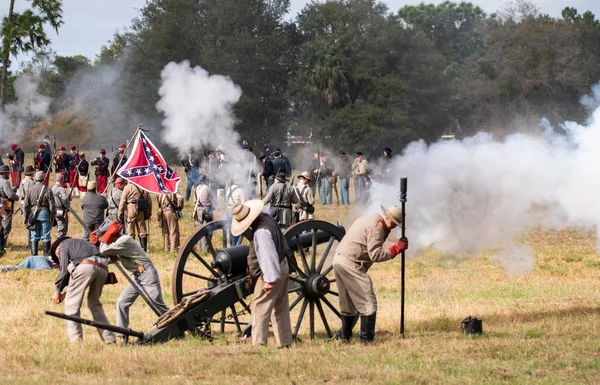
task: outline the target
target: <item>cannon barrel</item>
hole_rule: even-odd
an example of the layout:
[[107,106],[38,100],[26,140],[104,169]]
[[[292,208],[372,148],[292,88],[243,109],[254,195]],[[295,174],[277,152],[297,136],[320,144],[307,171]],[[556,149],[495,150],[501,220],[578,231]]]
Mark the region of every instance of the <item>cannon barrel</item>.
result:
[[45,314],[55,317],[95,327],[99,329],[102,329],[129,336],[133,336],[142,339],[144,338],[144,333],[127,328],[117,326],[109,324],[100,323],[79,317],[64,314],[50,311],[45,311]]
[[[313,232],[307,232],[302,234],[298,237],[302,246],[302,248],[306,248],[311,247],[313,240]],[[325,231],[321,230],[316,230],[317,238],[317,244],[322,244],[328,242],[331,236],[331,234]],[[297,244],[298,244],[297,238],[293,238],[288,241],[289,248],[294,251],[298,250]],[[337,227],[345,231],[342,225],[338,225]]]
[[218,269],[220,273],[229,277],[233,277],[246,274],[247,266],[247,258],[249,254],[249,246],[245,245],[239,245],[233,247],[222,249],[217,252],[214,261],[211,262],[212,267]]

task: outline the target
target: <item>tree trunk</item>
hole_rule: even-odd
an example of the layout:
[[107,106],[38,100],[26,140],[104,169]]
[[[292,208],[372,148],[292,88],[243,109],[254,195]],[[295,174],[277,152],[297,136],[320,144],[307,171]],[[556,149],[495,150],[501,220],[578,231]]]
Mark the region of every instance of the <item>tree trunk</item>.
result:
[[[4,112],[6,102],[6,98],[8,75],[8,71],[10,51],[9,47],[11,42],[6,37],[2,49],[3,53],[2,64],[2,74],[0,90],[0,112]],[[9,30],[13,20],[14,8],[15,0],[11,0],[7,21]]]

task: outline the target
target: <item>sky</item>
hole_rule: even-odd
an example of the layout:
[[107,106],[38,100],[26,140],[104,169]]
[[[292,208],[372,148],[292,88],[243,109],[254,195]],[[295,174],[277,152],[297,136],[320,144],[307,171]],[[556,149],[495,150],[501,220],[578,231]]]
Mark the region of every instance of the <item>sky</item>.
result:
[[[116,31],[122,31],[130,25],[131,20],[137,16],[140,10],[145,4],[147,0],[63,0],[63,19],[64,23],[59,30],[58,36],[53,30],[48,33],[52,43],[52,49],[62,56],[84,55],[93,60],[96,54],[100,51],[100,47],[110,41]],[[556,17],[560,16],[561,10],[566,6],[576,7],[582,14],[585,10],[591,10],[595,15],[600,15],[600,0],[570,0],[565,2],[553,0],[538,0],[534,2],[541,8],[541,12]],[[503,0],[473,0],[472,2],[488,13],[495,12],[507,2]],[[416,5],[422,0],[385,0],[389,7],[390,11],[395,11],[405,5]],[[310,1],[304,0],[291,0],[290,16],[296,15]],[[0,1],[0,15],[5,16],[8,11],[8,1]],[[17,0],[16,5],[17,11],[30,4],[28,0]],[[13,62],[12,68],[17,67],[28,59],[25,57],[21,57]],[[434,0],[426,2],[440,3],[442,0]]]

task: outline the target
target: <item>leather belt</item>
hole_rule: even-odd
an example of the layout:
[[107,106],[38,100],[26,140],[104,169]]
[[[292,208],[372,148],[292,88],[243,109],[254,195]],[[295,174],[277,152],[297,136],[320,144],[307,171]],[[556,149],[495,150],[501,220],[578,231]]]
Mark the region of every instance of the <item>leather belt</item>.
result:
[[80,263],[81,264],[87,264],[102,268],[103,269],[107,271],[108,271],[108,267],[106,265],[93,261],[89,260],[85,260]]

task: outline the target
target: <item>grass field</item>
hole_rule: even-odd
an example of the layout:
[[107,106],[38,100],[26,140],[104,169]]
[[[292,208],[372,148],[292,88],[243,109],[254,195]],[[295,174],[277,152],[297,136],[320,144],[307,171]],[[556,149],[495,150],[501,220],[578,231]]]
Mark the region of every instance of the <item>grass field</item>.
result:
[[[431,250],[412,258],[407,265],[406,339],[399,336],[400,262],[396,260],[374,266],[371,272],[379,302],[376,343],[371,346],[326,342],[321,337],[311,343],[304,330],[302,342],[287,350],[276,350],[273,344],[266,348],[255,348],[237,339],[233,332],[217,335],[212,343],[192,337],[156,346],[103,346],[93,328],[84,327],[85,342],[78,346],[67,345],[64,321],[42,315],[44,310],[63,311],[63,305],[55,305],[50,301],[57,272],[20,271],[0,274],[0,304],[3,315],[0,320],[0,383],[212,383],[278,383],[291,384],[340,383],[600,383],[600,260],[595,252],[593,235],[565,229],[561,231],[535,230],[524,237],[523,242],[534,249],[536,259],[533,272],[518,279],[511,278],[494,260],[491,254],[445,256]],[[162,241],[154,215],[150,238],[150,254],[160,273],[167,305],[171,306],[171,274],[176,255],[162,252]],[[27,256],[22,216],[17,215],[8,253],[0,262],[3,266],[18,263]],[[150,331],[155,318],[150,309],[140,300],[132,308],[132,329]],[[357,211],[317,206],[317,217],[348,226]],[[125,283],[123,277],[118,285],[106,286],[102,299],[109,319],[114,324],[116,300]],[[477,337],[466,336],[459,331],[460,321],[470,315],[483,318],[484,335]],[[182,226],[182,241],[193,232],[188,204]],[[72,236],[80,235],[79,226],[72,221]],[[84,306],[81,316],[92,318]]]

